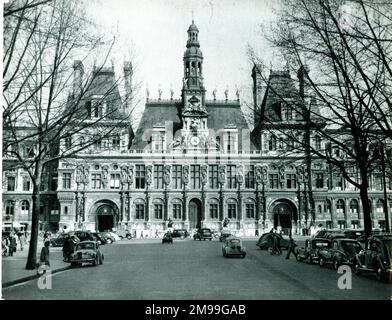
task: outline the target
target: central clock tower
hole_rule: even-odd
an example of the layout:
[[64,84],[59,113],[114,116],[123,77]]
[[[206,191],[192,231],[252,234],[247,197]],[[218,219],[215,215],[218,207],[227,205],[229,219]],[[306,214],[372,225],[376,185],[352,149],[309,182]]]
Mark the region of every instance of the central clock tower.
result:
[[181,113],[183,125],[182,135],[183,141],[188,148],[195,149],[205,149],[208,145],[208,128],[207,123],[208,113],[205,104],[205,93],[206,91],[203,85],[203,76],[202,72],[203,68],[203,56],[200,47],[198,36],[199,31],[193,20],[192,23],[188,29],[188,38],[186,46],[187,48],[184,54],[184,73],[182,95],[183,104]]

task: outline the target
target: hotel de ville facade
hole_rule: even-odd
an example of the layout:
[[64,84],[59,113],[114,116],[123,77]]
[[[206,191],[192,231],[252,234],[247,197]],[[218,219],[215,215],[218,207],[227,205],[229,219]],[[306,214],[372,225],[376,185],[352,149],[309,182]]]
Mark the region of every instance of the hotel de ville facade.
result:
[[[238,93],[236,100],[222,99],[207,99],[203,76],[203,55],[200,48],[198,27],[192,22],[187,31],[188,37],[182,63],[184,71],[181,99],[160,99],[151,99],[147,96],[145,107],[137,131],[129,130],[130,125],[125,126],[121,134],[101,140],[72,158],[59,160],[57,166],[47,178],[57,180],[56,187],[49,190],[50,180],[42,196],[41,229],[57,229],[66,226],[71,230],[80,228],[90,230],[127,229],[135,234],[153,236],[165,230],[171,222],[172,227],[191,230],[198,227],[220,230],[224,224],[234,232],[250,237],[279,226],[284,230],[292,229],[293,233],[300,233],[304,227],[321,223],[328,228],[363,228],[363,220],[359,193],[324,162],[313,160],[311,166],[311,179],[307,179],[303,156],[286,151],[296,147],[284,141],[283,137],[263,123],[263,114],[274,115],[277,126],[304,124],[302,116],[279,101],[274,93],[278,91],[281,97],[300,93],[288,71],[271,71],[267,87],[262,90],[256,66],[250,71],[254,97],[255,125],[252,130],[244,117]],[[3,223],[15,221],[28,226],[31,219],[31,203],[30,186],[21,172],[4,170],[3,175]],[[373,227],[385,225],[383,188],[381,174],[375,173],[370,180],[370,195]],[[114,83],[114,68],[106,68],[98,71],[96,81]],[[125,85],[132,83],[132,66],[128,62],[124,67]],[[74,62],[75,82],[83,76],[83,64]],[[312,143],[323,145],[319,137],[312,136]],[[311,188],[314,206],[309,205],[309,192]],[[387,181],[388,193],[391,194],[391,182]],[[94,101],[84,101],[86,106]],[[80,135],[71,139],[83,139]],[[120,95],[116,88],[113,94]]]

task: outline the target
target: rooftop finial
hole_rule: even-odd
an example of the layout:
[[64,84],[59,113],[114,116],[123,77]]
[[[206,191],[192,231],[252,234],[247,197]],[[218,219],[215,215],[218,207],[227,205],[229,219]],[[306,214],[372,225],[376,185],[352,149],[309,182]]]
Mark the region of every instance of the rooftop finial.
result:
[[194,24],[194,11],[193,10],[191,11],[192,17],[192,24]]

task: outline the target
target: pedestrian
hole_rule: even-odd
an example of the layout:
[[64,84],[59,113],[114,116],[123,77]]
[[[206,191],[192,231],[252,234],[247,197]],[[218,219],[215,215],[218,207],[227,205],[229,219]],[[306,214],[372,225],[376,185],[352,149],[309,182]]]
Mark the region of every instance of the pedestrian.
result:
[[63,260],[64,262],[68,262],[70,257],[71,251],[71,245],[72,247],[71,241],[69,236],[68,234],[65,238],[63,246]]
[[16,239],[12,231],[9,237],[9,256],[13,256],[13,254],[16,250],[17,242],[16,244]]
[[50,243],[51,242],[47,241],[44,243],[44,247],[42,247],[40,257],[40,262],[39,271],[43,270],[43,273],[47,272],[46,271],[50,266],[49,253],[50,253],[49,249]]
[[286,259],[289,259],[291,253],[293,253],[296,258],[297,256],[297,252],[296,254],[295,248],[297,245],[293,238],[292,237],[291,233],[289,236],[289,241],[288,248],[287,252]]
[[272,250],[271,254],[277,254],[279,253],[278,244],[278,237],[276,233],[274,232],[273,231],[271,238],[272,236]]
[[25,242],[25,237],[24,232],[20,232],[19,235],[20,250],[23,251],[24,246]]

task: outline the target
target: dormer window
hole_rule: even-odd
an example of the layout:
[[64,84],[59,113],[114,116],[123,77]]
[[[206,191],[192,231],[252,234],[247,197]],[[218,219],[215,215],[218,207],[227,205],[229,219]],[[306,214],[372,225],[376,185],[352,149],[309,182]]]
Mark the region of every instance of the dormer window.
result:
[[268,149],[270,151],[276,151],[277,147],[277,139],[275,135],[273,134],[272,133],[269,140]]
[[161,151],[165,150],[165,132],[163,128],[154,128],[154,130],[152,136],[152,145],[153,151],[159,152],[163,152]]
[[275,120],[281,121],[282,119],[282,107],[280,102],[278,103],[276,103],[272,105],[273,115]]
[[226,152],[229,153],[236,153],[238,148],[238,134],[237,129],[228,129],[224,134],[224,147]]

